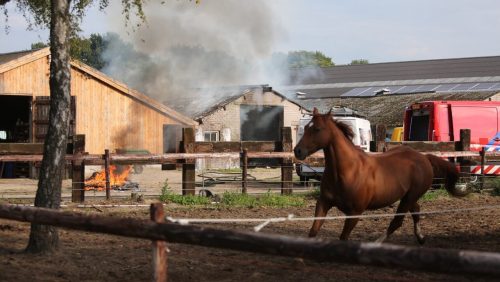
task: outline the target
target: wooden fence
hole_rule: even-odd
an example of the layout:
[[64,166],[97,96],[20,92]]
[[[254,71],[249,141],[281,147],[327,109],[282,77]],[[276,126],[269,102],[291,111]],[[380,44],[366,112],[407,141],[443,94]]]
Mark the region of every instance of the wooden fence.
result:
[[154,272],[155,281],[167,281],[167,263],[166,242],[179,243],[282,256],[303,258],[321,262],[329,262],[366,265],[414,270],[460,274],[468,274],[485,275],[493,277],[500,275],[500,254],[496,253],[450,249],[437,249],[417,247],[409,247],[386,244],[368,243],[349,241],[333,241],[317,239],[289,237],[291,236],[226,230],[190,225],[182,225],[164,222],[163,205],[159,203],[151,205],[151,221],[131,218],[120,218],[97,215],[90,215],[59,211],[51,209],[25,207],[13,205],[0,205],[0,218],[61,227],[85,231],[102,233],[153,240]]
[[[82,202],[86,199],[84,186],[85,176],[85,165],[104,165],[106,173],[109,176],[109,164],[162,164],[180,161],[182,165],[182,194],[195,194],[195,169],[194,160],[198,158],[227,158],[240,159],[242,170],[242,191],[247,192],[247,177],[248,159],[257,158],[268,158],[281,159],[281,189],[282,194],[292,193],[293,164],[300,162],[295,159],[292,151],[291,134],[290,128],[282,128],[282,141],[273,141],[261,142],[257,141],[237,142],[194,142],[194,132],[191,128],[183,129],[183,139],[181,143],[182,153],[169,153],[160,155],[142,154],[110,154],[107,149],[103,155],[90,155],[85,153],[85,135],[78,135],[74,137],[73,142],[72,154],[66,156],[66,160],[71,163],[73,184],[72,191],[72,202]],[[470,169],[464,160],[468,158],[477,158],[483,165],[486,157],[499,157],[500,153],[496,152],[470,152],[470,130],[461,130],[461,140],[453,142],[389,142],[375,141],[377,150],[381,152],[400,145],[410,146],[420,151],[443,157],[455,158],[462,163],[461,168],[466,176],[470,173]],[[10,154],[8,148],[0,146],[0,162],[39,162],[43,159],[41,154],[24,155]],[[323,158],[322,152],[318,152],[308,158],[305,163],[316,165],[321,165]],[[106,181],[106,195],[109,200],[110,194],[109,181]],[[15,146],[17,152],[21,152],[23,148]]]

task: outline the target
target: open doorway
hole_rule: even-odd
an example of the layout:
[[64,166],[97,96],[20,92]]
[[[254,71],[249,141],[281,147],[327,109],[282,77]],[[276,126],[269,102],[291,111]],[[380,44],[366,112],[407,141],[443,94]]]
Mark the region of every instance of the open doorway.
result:
[[[0,143],[29,143],[31,140],[31,114],[32,96],[0,95]],[[17,163],[7,162],[4,163],[0,162],[0,176],[3,178],[29,177],[29,163],[25,163],[15,162]]]

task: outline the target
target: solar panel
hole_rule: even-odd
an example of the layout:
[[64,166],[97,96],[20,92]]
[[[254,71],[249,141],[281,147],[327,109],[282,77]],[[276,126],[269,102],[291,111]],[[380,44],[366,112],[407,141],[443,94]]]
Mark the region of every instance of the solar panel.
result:
[[470,90],[488,90],[496,84],[495,82],[487,82],[485,83],[479,83],[472,87]]
[[362,97],[369,97],[374,96],[376,95],[376,91],[377,91],[381,88],[377,87],[372,87],[368,88],[357,96]]
[[418,92],[430,92],[435,90],[439,85],[421,85],[415,90],[418,94]]
[[415,93],[415,90],[420,86],[416,85],[409,85],[411,86],[406,86],[402,88],[397,91],[397,94],[410,93]]
[[435,90],[437,92],[442,92],[449,91],[453,88],[457,86],[459,84],[441,84],[443,85],[439,85]]
[[475,83],[463,83],[465,84],[460,84],[455,87],[450,90],[452,91],[467,91],[469,90],[477,84]]
[[342,97],[356,97],[360,95],[362,93],[368,89],[370,89],[370,87],[365,87],[361,88],[356,88],[352,89],[345,93],[340,96]]
[[391,93],[395,93],[404,87],[406,86],[396,85],[398,86],[391,86],[385,87],[391,90],[390,91]]
[[497,91],[495,90],[500,90],[500,83],[495,83],[496,84],[492,86],[487,90]]

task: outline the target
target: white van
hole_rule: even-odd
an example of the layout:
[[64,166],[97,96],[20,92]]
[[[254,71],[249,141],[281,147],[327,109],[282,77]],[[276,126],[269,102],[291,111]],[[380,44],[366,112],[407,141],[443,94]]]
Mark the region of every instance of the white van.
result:
[[[353,141],[354,145],[359,146],[364,152],[369,152],[370,148],[370,141],[372,140],[371,127],[370,122],[363,118],[351,116],[334,116],[333,119],[341,121],[347,124],[352,128],[354,134]],[[296,172],[300,177],[302,181],[306,181],[310,178],[320,180],[322,174],[324,170],[324,167],[312,167],[305,164],[301,164],[296,166]],[[302,137],[304,133],[304,128],[310,121],[312,117],[308,116],[300,119],[296,139],[298,143]]]

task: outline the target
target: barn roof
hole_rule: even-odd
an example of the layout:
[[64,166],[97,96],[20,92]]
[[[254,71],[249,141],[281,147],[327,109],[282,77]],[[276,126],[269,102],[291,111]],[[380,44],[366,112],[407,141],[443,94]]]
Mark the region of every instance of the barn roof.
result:
[[312,99],[303,100],[302,103],[308,110],[316,107],[322,112],[327,112],[330,108],[339,106],[346,107],[362,112],[372,124],[384,124],[387,126],[402,126],[403,117],[405,108],[413,103],[417,102],[435,100],[486,100],[498,92],[458,92],[456,93],[423,93],[416,95],[385,95],[368,98],[334,98]]
[[337,66],[326,68],[308,68],[292,70],[288,81],[278,88],[289,97],[290,93],[301,92],[306,93],[306,98],[328,98],[337,97],[354,88],[361,87],[397,85],[414,85],[437,84],[488,82],[500,82],[500,56],[460,58],[410,61]]
[[241,85],[237,86],[218,87],[197,89],[188,93],[182,97],[178,97],[172,102],[176,109],[196,120],[203,118],[236,100],[248,93],[256,91],[263,92],[270,92],[302,108],[300,101],[292,100],[280,93],[274,90],[269,85]]
[[[109,86],[120,91],[124,95],[128,96],[137,101],[185,125],[194,125],[197,123],[188,117],[153,99],[129,87],[123,83],[113,79],[101,72],[79,61],[71,61],[71,66],[74,68],[79,70]],[[18,52],[2,54],[0,54],[0,73],[2,73],[15,68],[19,66],[50,55],[50,48],[44,48],[42,49]]]
[[[413,103],[428,100],[486,100],[499,93],[500,89],[475,87],[455,87],[445,91],[439,91],[446,88],[435,88],[431,91],[419,91],[419,86],[441,85],[446,86],[455,85],[460,86],[486,84],[500,86],[500,56],[461,58],[395,62],[337,66],[326,68],[308,68],[292,70],[289,80],[285,85],[275,87],[290,99],[299,101],[308,111],[315,107],[327,112],[332,106],[341,106],[348,107],[366,114],[369,120],[375,124],[385,124],[389,126],[401,126],[405,107]],[[412,86],[416,91],[406,94],[381,94],[377,95],[375,90],[393,86],[394,87]],[[365,96],[353,97],[346,92],[354,93],[358,90],[368,89]],[[459,91],[452,89],[464,89]],[[296,92],[302,92],[300,96]]]

